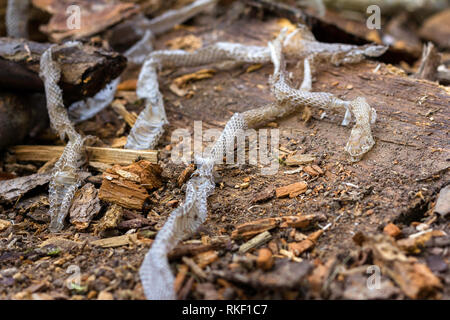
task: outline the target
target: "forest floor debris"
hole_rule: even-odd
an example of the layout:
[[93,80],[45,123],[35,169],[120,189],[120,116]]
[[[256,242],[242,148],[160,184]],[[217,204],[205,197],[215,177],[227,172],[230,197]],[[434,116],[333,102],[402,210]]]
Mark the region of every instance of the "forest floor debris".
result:
[[[175,274],[174,288],[178,298],[187,299],[450,299],[448,196],[448,145],[447,140],[449,89],[435,82],[412,78],[419,65],[404,69],[375,61],[364,61],[354,65],[335,66],[322,61],[315,66],[312,88],[314,92],[328,91],[341,99],[350,100],[363,95],[378,112],[378,121],[372,128],[377,143],[361,162],[352,164],[342,154],[346,131],[340,124],[343,117],[318,109],[309,111],[308,122],[296,115],[277,120],[266,127],[280,129],[280,167],[277,175],[263,176],[256,165],[218,165],[214,175],[215,191],[208,200],[208,217],[204,225],[168,253],[171,271]],[[116,107],[108,107],[93,118],[76,125],[78,131],[99,137],[88,149],[89,176],[68,214],[75,220],[55,236],[49,233],[47,182],[37,183],[33,177],[46,177],[63,149],[55,136],[46,132],[25,142],[35,145],[13,147],[0,161],[0,203],[0,298],[8,299],[146,299],[138,272],[145,255],[173,209],[183,201],[187,182],[197,168],[193,165],[171,163],[170,156],[175,145],[169,134],[178,128],[193,129],[193,120],[201,120],[206,128],[221,128],[234,112],[244,112],[272,101],[267,79],[272,72],[271,66],[262,64],[255,67],[246,64],[235,69],[213,73],[203,72],[204,67],[183,67],[158,73],[170,123],[155,151],[138,151],[122,149],[123,141],[144,106],[133,91],[137,74],[130,71],[116,95]],[[157,37],[154,42],[156,50],[179,47],[188,51],[220,40],[263,46],[280,31],[279,19],[266,12],[264,18],[249,9],[230,24],[208,13],[190,21],[188,27],[175,28]],[[303,78],[303,63],[287,59],[289,80],[298,88]],[[126,205],[130,200],[119,186],[132,184],[145,200],[131,207]],[[369,272],[379,266],[381,274],[379,291],[367,288]],[[66,284],[72,264],[81,268],[81,285],[75,286]],[[169,85],[179,78],[179,88],[188,92],[187,96],[175,94]],[[10,186],[16,176],[29,186]],[[114,200],[101,196],[108,184]],[[213,31],[205,23],[217,22]],[[156,163],[162,168],[154,170]]]

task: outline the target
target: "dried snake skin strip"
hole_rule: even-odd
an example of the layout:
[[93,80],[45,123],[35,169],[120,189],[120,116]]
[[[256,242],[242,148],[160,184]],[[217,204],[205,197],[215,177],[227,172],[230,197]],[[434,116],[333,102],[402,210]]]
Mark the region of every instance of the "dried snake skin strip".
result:
[[207,198],[214,191],[213,172],[214,163],[222,158],[227,148],[234,145],[234,138],[241,133],[246,127],[245,121],[241,114],[236,113],[227,123],[221,135],[210,152],[210,156],[206,158],[196,159],[197,169],[193,176],[187,183],[186,194],[184,203],[172,212],[163,227],[158,233],[149,251],[146,255],[139,271],[145,294],[147,298],[152,300],[167,299],[175,299],[174,284],[174,277],[171,273],[167,255],[179,242],[196,231],[199,226],[207,219]]
[[[84,145],[84,138],[78,134],[69,118],[67,110],[63,105],[62,91],[58,85],[61,74],[60,66],[53,60],[52,53],[53,45],[42,54],[40,62],[40,75],[44,82],[47,101],[47,107],[50,120],[51,126],[59,135],[63,141],[66,136],[69,140],[59,160],[56,162],[53,175],[49,185],[49,197],[51,222],[49,227],[52,232],[56,232],[62,230],[64,220],[67,215],[69,209],[74,195],[81,182],[79,171],[79,164],[83,155]],[[79,43],[67,43],[62,46],[71,46],[80,45]]]
[[138,80],[137,91],[137,96],[146,101],[145,109],[139,114],[138,118],[129,135],[127,141],[125,148],[132,149],[145,149],[154,148],[163,132],[163,127],[167,122],[162,96],[159,89],[157,70],[160,68],[190,66],[195,66],[232,60],[247,63],[260,63],[270,61],[270,53],[267,47],[253,46],[248,46],[232,43],[220,42],[201,49],[193,53],[180,50],[169,50],[155,51],[149,55],[143,66]]
[[[283,34],[269,45],[272,61],[274,65],[274,74],[271,80],[274,94],[278,102],[267,106],[247,111],[242,114],[236,113],[227,123],[220,137],[214,146],[208,158],[196,159],[198,168],[187,184],[185,200],[183,204],[172,212],[164,226],[159,232],[140,269],[140,275],[147,299],[175,299],[174,284],[174,277],[171,273],[167,255],[179,242],[194,232],[207,218],[207,199],[214,189],[214,185],[212,181],[214,164],[223,156],[227,149],[234,147],[234,139],[248,127],[256,127],[274,119],[296,111],[298,107],[306,105],[310,106],[328,108],[348,107],[355,115],[357,123],[353,129],[349,144],[362,148],[360,138],[354,131],[358,131],[358,134],[367,134],[365,125],[369,122],[371,115],[371,109],[362,97],[350,102],[343,101],[327,93],[311,93],[311,77],[309,63],[305,59],[305,76],[300,90],[296,90],[287,85],[284,79],[284,64],[281,49],[281,41]],[[356,155],[361,149],[354,150],[350,148],[351,154]],[[369,123],[369,134],[371,138]]]
[[[152,52],[146,60],[139,76],[137,96],[146,100],[146,106],[139,116],[127,139],[126,149],[145,149],[154,148],[164,131],[164,126],[167,122],[162,96],[159,90],[157,74],[158,69],[170,67],[191,67],[227,61],[232,61],[242,63],[267,63],[271,61],[271,53],[269,47],[257,46],[249,46],[236,43],[220,42],[200,49],[193,53],[180,50],[164,50]],[[307,58],[311,60],[322,59],[330,59],[334,64],[353,63],[360,61],[366,57],[374,57],[383,54],[387,48],[383,46],[374,45],[358,46],[350,45],[319,43],[303,25],[291,34],[284,40],[284,50],[289,57],[302,58]],[[350,114],[348,111],[342,124],[348,123]],[[318,94],[310,93],[314,96]]]
[[[291,107],[291,110],[299,106],[305,106],[324,109],[327,110],[341,108],[346,108],[346,114],[349,110],[355,117],[356,123],[352,130],[351,135],[345,149],[351,157],[352,161],[357,161],[374,146],[375,142],[372,136],[371,129],[371,123],[376,122],[376,110],[370,107],[364,98],[360,97],[352,101],[346,101],[339,99],[330,93],[320,92],[310,92],[309,79],[306,86],[304,81],[301,89],[295,89],[290,86],[285,77],[285,65],[282,53],[281,36],[270,44],[271,55],[274,66],[274,73],[271,82],[271,89],[277,101],[278,105],[284,106],[284,109]],[[305,59],[305,80],[310,78],[309,63]]]

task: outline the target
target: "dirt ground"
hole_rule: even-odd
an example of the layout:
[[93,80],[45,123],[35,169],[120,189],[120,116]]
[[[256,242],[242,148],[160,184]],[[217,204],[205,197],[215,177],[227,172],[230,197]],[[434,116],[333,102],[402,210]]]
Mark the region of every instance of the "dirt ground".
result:
[[[381,236],[386,225],[393,222],[401,231],[398,241],[418,232],[417,226],[424,222],[435,235],[407,256],[427,268],[438,280],[439,285],[428,285],[426,279],[412,279],[411,287],[421,287],[415,298],[450,299],[450,227],[448,219],[432,215],[439,191],[449,182],[449,89],[434,82],[413,79],[394,66],[371,60],[352,65],[337,66],[325,63],[314,66],[313,92],[325,90],[347,101],[363,95],[377,111],[378,118],[373,130],[376,146],[360,161],[353,164],[343,150],[352,129],[340,125],[344,114],[328,114],[322,119],[323,110],[307,110],[280,120],[266,128],[280,130],[280,166],[276,175],[261,175],[261,167],[249,165],[219,165],[215,174],[216,189],[208,201],[208,218],[205,224],[171,256],[171,267],[179,282],[178,294],[181,299],[408,299],[412,297],[398,279],[368,248],[357,244],[356,235]],[[177,178],[186,166],[171,164],[171,133],[180,127],[193,131],[194,121],[203,120],[203,128],[222,128],[234,112],[241,112],[272,102],[268,81],[273,66],[264,65],[248,73],[249,64],[228,70],[217,70],[211,78],[188,83],[185,89],[191,92],[188,98],[178,96],[168,87],[176,77],[206,68],[184,68],[160,71],[160,85],[170,123],[159,145],[159,163],[163,169],[163,186],[151,193],[150,203],[143,211],[126,209],[128,216],[141,215],[150,221],[149,226],[133,228],[116,228],[95,235],[94,228],[111,204],[105,202],[88,229],[79,232],[71,223],[59,234],[49,234],[47,187],[40,187],[14,203],[0,205],[0,219],[14,221],[13,225],[0,233],[0,299],[96,299],[100,297],[119,299],[145,299],[137,271],[156,233],[163,225],[170,213],[184,198],[184,186],[177,185]],[[207,44],[219,40],[264,45],[281,29],[278,17],[268,16],[262,19],[250,14],[233,21],[219,20],[212,28],[207,17],[196,18],[185,28],[177,28],[155,39],[155,49],[165,49],[170,39],[193,35]],[[247,239],[232,239],[232,233],[238,225],[265,218],[317,214],[318,221],[305,229],[273,227],[270,241],[242,255],[238,250]],[[129,127],[110,107],[76,127],[81,133],[98,137],[96,146],[110,146],[114,139],[127,135]],[[295,151],[314,156],[314,162],[324,173],[312,176],[304,170],[292,174],[288,172],[299,167],[286,165],[286,156]],[[203,268],[208,277],[203,278],[190,270],[185,273],[184,255],[198,261],[200,251],[213,252],[218,256]],[[14,156],[3,153],[3,164],[19,175],[34,173],[44,163],[15,161]],[[289,254],[289,243],[298,242],[320,228],[326,228],[312,248],[296,257]],[[130,229],[139,235],[136,241],[119,247],[107,248],[91,244],[95,240],[130,233]],[[304,180],[308,186],[307,192],[293,198],[276,198],[271,190]],[[373,265],[381,266],[381,290],[367,290],[367,267]],[[138,113],[143,107],[133,91],[118,91],[117,97],[127,100],[126,109]],[[287,68],[294,84],[299,85],[303,77],[302,63],[289,60]],[[24,144],[58,145],[58,139],[48,130],[37,138]],[[260,248],[269,248],[275,263],[269,268],[260,267]],[[73,275],[73,265],[81,271],[81,284],[68,289],[66,280]],[[88,166],[92,176],[88,179],[98,190],[102,182],[101,172]],[[137,70],[127,70],[122,79],[137,79]],[[256,203],[255,199],[264,191],[272,194],[267,200]],[[309,112],[312,116],[306,123],[303,116]],[[206,245],[215,239],[220,239],[217,245]],[[56,237],[67,241],[50,241]]]

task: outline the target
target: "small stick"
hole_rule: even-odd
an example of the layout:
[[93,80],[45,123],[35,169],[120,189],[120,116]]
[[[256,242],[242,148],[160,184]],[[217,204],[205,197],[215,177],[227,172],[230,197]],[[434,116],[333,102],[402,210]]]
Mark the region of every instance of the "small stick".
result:
[[194,274],[203,279],[207,279],[207,275],[192,259],[185,256],[186,257],[182,257],[182,261],[187,265],[188,265]]
[[239,251],[242,254],[247,252],[252,249],[257,247],[271,240],[272,236],[269,231],[264,231],[266,232],[261,233],[248,241],[240,246]]

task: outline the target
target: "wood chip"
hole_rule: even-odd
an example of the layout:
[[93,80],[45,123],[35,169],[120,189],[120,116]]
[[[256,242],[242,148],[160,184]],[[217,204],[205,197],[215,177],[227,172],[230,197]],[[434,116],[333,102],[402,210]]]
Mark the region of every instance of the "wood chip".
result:
[[274,193],[275,189],[273,187],[269,187],[267,188],[261,192],[257,193],[253,198],[251,202],[254,203],[259,203],[264,202],[270,199],[274,196],[275,192]]
[[308,238],[300,242],[290,243],[288,245],[289,249],[295,256],[299,256],[300,255],[304,252],[311,249],[315,246],[317,239],[322,235],[324,231],[323,230],[319,230],[315,232],[308,236]]
[[315,157],[311,155],[307,154],[301,154],[295,153],[297,154],[290,154],[285,161],[286,165],[291,166],[297,166],[306,164],[311,163],[315,161]]
[[74,2],[69,0],[33,0],[33,5],[51,15],[50,20],[47,25],[41,26],[40,30],[49,36],[55,42],[63,42],[61,41],[68,38],[75,39],[80,39],[94,35],[134,15],[138,12],[138,5],[131,3],[123,3],[116,1],[104,1],[78,0],[77,3],[82,9],[80,18],[83,22],[79,28],[72,28],[67,22],[67,14],[66,9]]
[[395,238],[399,237],[402,233],[399,227],[392,223],[390,223],[386,225],[383,230],[384,233],[394,238]]
[[[307,173],[313,177],[318,176],[321,174],[320,172],[322,172],[323,175],[323,171],[317,166],[316,166],[317,168],[312,167],[314,166],[307,166],[305,167],[304,167],[303,171]],[[318,167],[320,170],[320,171],[316,170]]]
[[98,295],[97,300],[114,300],[114,296],[109,292],[105,291],[101,291]]
[[214,250],[210,250],[210,251],[203,252],[196,255],[194,259],[198,266],[203,269],[203,268],[212,263],[218,259],[218,252]]
[[91,244],[95,246],[99,246],[105,248],[109,248],[118,247],[122,246],[136,243],[137,239],[137,234],[128,234],[130,235],[125,235],[113,237],[97,240],[90,242]]
[[238,225],[231,235],[232,239],[248,238],[272,229],[278,226],[281,222],[281,218],[266,218]]
[[273,266],[274,262],[273,256],[271,250],[270,250],[266,248],[263,248],[258,251],[257,266],[263,270],[268,271],[266,270],[270,270]]
[[179,88],[181,88],[187,84],[188,82],[196,80],[201,80],[209,78],[212,78],[216,71],[212,69],[201,69],[196,72],[188,74],[178,77],[177,78],[173,80],[173,85],[174,84]]
[[242,254],[247,252],[254,248],[255,248],[271,240],[272,237],[270,233],[271,232],[265,231],[255,237],[240,246],[239,251]]
[[127,139],[127,137],[125,136],[121,136],[123,137],[119,137],[112,140],[111,145],[112,148],[122,148],[126,145]]
[[94,234],[97,235],[106,230],[116,228],[120,222],[122,218],[123,214],[123,208],[118,205],[114,204],[109,207],[109,208],[99,222],[95,225],[94,230]]
[[186,257],[182,257],[182,261],[187,265],[188,265],[192,272],[199,277],[203,279],[205,279],[207,278],[207,274],[190,258]]
[[292,227],[293,228],[305,228],[311,225],[315,222],[320,220],[322,218],[318,215],[313,214],[309,215],[286,216],[273,218],[266,218],[253,221],[245,223],[238,225],[232,233],[232,239],[248,238],[277,227],[284,228]]
[[100,201],[98,197],[98,192],[92,183],[87,183],[80,189],[76,192],[70,209],[69,211],[70,221],[75,227],[78,230],[82,230],[86,229],[89,225],[94,216],[95,216],[100,212],[101,208]]
[[2,232],[11,226],[12,223],[11,222],[6,220],[0,219],[0,232]]
[[4,180],[0,181],[0,202],[4,201],[8,202],[17,200],[21,196],[25,194],[29,191],[37,187],[48,183],[51,179],[51,173],[41,174],[37,173],[31,175],[8,180]]
[[43,247],[51,245],[62,249],[68,251],[78,246],[82,246],[80,242],[74,241],[60,237],[51,237],[45,241],[40,244],[39,247]]
[[114,166],[103,174],[103,181],[99,193],[99,198],[104,201],[111,202],[122,206],[126,208],[141,210],[149,197],[147,190],[151,190],[158,188],[162,185],[161,176],[162,170],[160,166],[151,163],[145,160],[140,161],[124,167],[119,165]]
[[183,284],[189,269],[187,265],[183,264],[179,266],[178,272],[174,282],[174,290],[177,294],[181,288]]
[[293,198],[307,191],[307,183],[305,182],[298,182],[286,186],[277,188],[276,191],[276,198],[280,198],[288,196],[291,198]]
[[126,123],[131,127],[133,127],[137,119],[137,115],[133,112],[129,112],[126,108],[124,104],[121,100],[114,100],[111,106],[115,113],[116,113],[123,118]]
[[136,91],[137,85],[137,79],[129,79],[120,83],[117,87],[117,91]]
[[178,187],[181,187],[190,177],[195,170],[195,165],[193,164],[191,164],[187,166],[180,175],[177,180],[177,183]]

